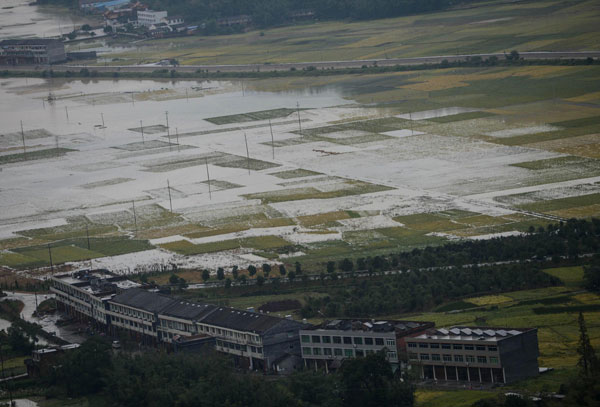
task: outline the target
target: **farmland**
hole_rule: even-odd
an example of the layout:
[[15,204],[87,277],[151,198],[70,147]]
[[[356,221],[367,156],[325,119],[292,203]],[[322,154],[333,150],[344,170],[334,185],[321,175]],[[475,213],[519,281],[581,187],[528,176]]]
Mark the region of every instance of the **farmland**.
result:
[[[321,272],[326,261],[375,255],[463,239],[477,239],[522,233],[560,219],[598,217],[600,166],[593,152],[600,132],[595,95],[600,91],[600,68],[593,66],[512,66],[500,67],[459,68],[352,76],[257,79],[242,83],[181,81],[170,83],[151,81],[119,81],[116,91],[105,93],[103,81],[85,84],[79,81],[43,80],[26,85],[21,78],[8,80],[1,91],[16,98],[15,107],[45,95],[49,86],[60,102],[53,110],[69,108],[70,119],[47,121],[42,105],[35,126],[24,117],[27,154],[18,151],[22,141],[17,119],[2,136],[3,177],[1,263],[11,269],[32,269],[49,266],[51,250],[54,263],[67,263],[67,268],[92,263],[121,271],[177,264],[179,268],[243,267],[262,262],[302,263],[308,271]],[[157,96],[160,89],[169,91],[170,101]],[[132,101],[123,94],[146,94]],[[187,113],[202,110],[201,118]],[[102,112],[94,104],[103,99]],[[97,127],[102,118],[106,128]]]

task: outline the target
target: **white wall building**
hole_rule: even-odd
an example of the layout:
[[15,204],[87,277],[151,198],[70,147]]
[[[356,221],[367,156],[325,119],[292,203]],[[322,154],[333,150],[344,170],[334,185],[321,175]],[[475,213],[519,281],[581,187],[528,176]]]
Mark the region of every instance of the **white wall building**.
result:
[[160,23],[164,19],[166,19],[168,14],[167,11],[159,11],[148,10],[144,11],[137,11],[138,25],[149,27],[153,25]]

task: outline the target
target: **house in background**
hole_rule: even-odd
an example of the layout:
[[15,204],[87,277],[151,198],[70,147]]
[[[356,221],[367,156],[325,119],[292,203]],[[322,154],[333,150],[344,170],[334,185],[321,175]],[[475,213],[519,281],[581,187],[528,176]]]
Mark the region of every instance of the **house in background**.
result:
[[0,42],[0,65],[24,65],[51,64],[63,62],[67,60],[64,45],[61,41],[53,39],[15,39],[13,40],[4,40]]

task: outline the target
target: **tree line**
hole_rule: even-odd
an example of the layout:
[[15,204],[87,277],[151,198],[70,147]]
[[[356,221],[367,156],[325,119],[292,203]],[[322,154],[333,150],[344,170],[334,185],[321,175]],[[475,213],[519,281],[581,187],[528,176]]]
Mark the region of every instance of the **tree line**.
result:
[[99,337],[93,337],[76,350],[66,355],[51,376],[40,380],[46,391],[46,397],[59,398],[101,395],[108,405],[127,407],[140,406],[173,406],[186,407],[219,406],[302,407],[306,406],[349,407],[387,405],[385,406],[411,407],[414,402],[414,388],[393,372],[384,354],[375,354],[362,358],[347,361],[336,374],[326,375],[322,372],[309,371],[297,372],[286,378],[281,377],[276,380],[265,380],[264,376],[236,372],[229,358],[212,353],[198,354],[170,354],[150,352],[136,355],[122,354],[113,355],[109,341]]

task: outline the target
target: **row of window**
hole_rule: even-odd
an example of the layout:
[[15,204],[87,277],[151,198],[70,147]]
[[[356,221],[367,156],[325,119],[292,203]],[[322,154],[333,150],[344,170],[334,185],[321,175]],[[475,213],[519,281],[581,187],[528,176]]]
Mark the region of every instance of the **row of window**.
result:
[[494,364],[498,364],[499,361],[498,357],[490,356],[492,357],[480,356],[467,355],[431,354],[424,354],[422,353],[418,355],[415,353],[409,353],[409,359],[412,360],[430,361],[458,362],[462,363],[464,362],[471,363],[488,364],[486,363]]
[[301,335],[301,339],[302,343],[312,343],[317,344],[321,343],[326,344],[346,344],[350,345],[354,344],[357,345],[365,345],[384,346],[384,344],[390,347],[396,347],[396,340],[391,338],[386,338],[384,343],[384,338],[360,337],[317,335]]
[[497,352],[498,349],[497,346],[476,345],[468,344],[462,345],[464,344],[434,343],[418,343],[408,342],[407,344],[408,348],[420,348],[443,349],[466,350],[473,351],[471,350],[484,351]]
[[[331,348],[303,347],[302,350],[303,356],[324,356],[349,357],[347,358],[356,357],[363,357],[366,355],[372,354],[376,352],[375,350],[351,349]],[[397,351],[388,351],[387,355],[389,359],[397,359]]]
[[[216,342],[217,346],[230,349],[232,350],[236,350],[244,352],[248,352],[248,346],[235,343],[233,343],[225,341],[217,340]],[[250,352],[258,354],[262,354],[262,347],[249,346],[250,350]]]

